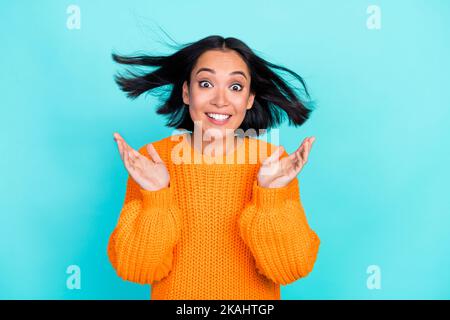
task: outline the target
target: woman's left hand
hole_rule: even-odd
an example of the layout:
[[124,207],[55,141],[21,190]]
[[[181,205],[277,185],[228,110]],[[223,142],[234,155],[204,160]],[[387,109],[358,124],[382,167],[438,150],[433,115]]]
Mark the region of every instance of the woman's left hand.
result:
[[281,159],[278,158],[284,153],[284,148],[280,146],[267,158],[263,162],[260,168],[257,176],[258,184],[259,186],[269,188],[279,188],[288,185],[298,174],[306,163],[308,158],[309,153],[315,140],[314,136],[305,138],[299,148],[291,154]]

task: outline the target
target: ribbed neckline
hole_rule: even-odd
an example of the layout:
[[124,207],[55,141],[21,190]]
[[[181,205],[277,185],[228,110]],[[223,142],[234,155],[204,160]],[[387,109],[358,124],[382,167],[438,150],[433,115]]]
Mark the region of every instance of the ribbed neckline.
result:
[[247,137],[243,137],[240,141],[237,146],[234,146],[233,151],[218,156],[214,156],[203,154],[193,146],[192,145],[190,140],[191,138],[191,132],[186,132],[182,134],[184,136],[182,140],[185,143],[189,146],[189,150],[191,150],[191,155],[192,153],[195,155],[209,162],[213,162],[221,157],[224,161],[225,160],[229,158],[234,158],[238,151],[245,147],[246,147],[246,143],[248,139]]

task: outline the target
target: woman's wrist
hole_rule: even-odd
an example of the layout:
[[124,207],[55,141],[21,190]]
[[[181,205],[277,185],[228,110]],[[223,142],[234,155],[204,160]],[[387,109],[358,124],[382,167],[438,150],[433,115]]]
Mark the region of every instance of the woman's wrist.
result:
[[156,192],[154,191],[159,191],[163,189],[171,187],[170,186],[170,182],[165,185],[159,187],[145,186],[141,186],[141,189],[145,191]]

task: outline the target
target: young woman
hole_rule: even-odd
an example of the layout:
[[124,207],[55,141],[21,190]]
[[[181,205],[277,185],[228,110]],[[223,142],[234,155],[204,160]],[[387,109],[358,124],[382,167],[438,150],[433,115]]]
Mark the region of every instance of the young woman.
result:
[[145,145],[134,151],[118,133],[113,133],[120,155],[129,174],[124,204],[117,225],[111,235],[108,246],[109,258],[118,275],[125,280],[151,285],[151,299],[280,299],[280,285],[286,285],[306,276],[311,272],[315,263],[320,243],[319,237],[309,226],[300,198],[297,176],[307,161],[315,137],[306,138],[295,152],[289,155],[282,148],[250,136],[260,134],[262,129],[275,128],[287,116],[291,124],[298,126],[307,120],[311,111],[288,84],[270,68],[282,70],[298,78],[309,98],[303,79],[293,71],[270,63],[259,57],[244,43],[238,39],[211,36],[183,46],[180,50],[169,56],[112,56],[116,62],[136,67],[157,67],[155,71],[144,72],[140,69],[125,76],[118,74],[115,80],[131,99],[155,89],[169,86],[169,94],[157,113],[169,116],[168,126],[186,131]]

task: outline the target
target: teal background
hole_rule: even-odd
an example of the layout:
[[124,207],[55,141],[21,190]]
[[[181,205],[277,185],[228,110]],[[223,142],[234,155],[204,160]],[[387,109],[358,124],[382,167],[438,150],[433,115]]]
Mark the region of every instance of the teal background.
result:
[[[0,2],[1,177],[0,189],[0,299],[149,299],[150,287],[120,280],[110,265],[106,253],[108,238],[116,223],[124,198],[127,174],[121,162],[111,133],[118,130],[134,148],[170,135],[172,130],[164,126],[164,118],[154,112],[158,100],[151,96],[129,101],[113,82],[113,74],[120,69],[109,57],[113,50],[125,54],[142,51],[164,54],[174,52],[160,41],[165,39],[159,25],[180,43],[195,41],[212,34],[238,37],[269,61],[291,68],[304,77],[317,106],[310,120],[300,128],[282,125],[280,141],[289,152],[293,152],[306,136],[314,135],[316,139],[307,164],[299,175],[301,196],[310,224],[323,241],[315,267],[309,276],[282,288],[282,299],[449,299],[450,293],[449,139],[450,2],[445,0],[345,1],[139,1],[4,1]],[[74,264],[81,268],[81,290],[66,289],[66,267]],[[81,8],[81,30],[69,30],[66,26],[67,8],[72,3]],[[381,30],[368,30],[366,8],[373,3],[381,8]],[[381,269],[381,290],[368,290],[366,268],[377,264]]]

